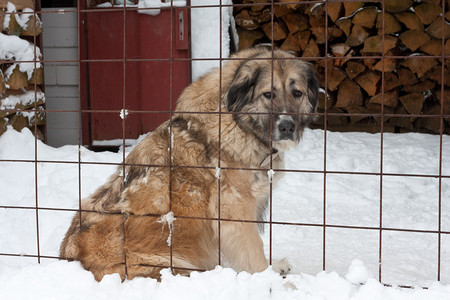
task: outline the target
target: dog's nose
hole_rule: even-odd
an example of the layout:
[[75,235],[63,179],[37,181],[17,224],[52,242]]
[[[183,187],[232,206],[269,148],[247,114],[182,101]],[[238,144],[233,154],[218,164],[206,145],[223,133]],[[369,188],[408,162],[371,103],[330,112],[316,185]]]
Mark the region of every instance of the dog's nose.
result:
[[280,135],[280,139],[293,139],[293,134],[295,129],[295,125],[293,121],[289,120],[283,120],[278,124],[278,128]]

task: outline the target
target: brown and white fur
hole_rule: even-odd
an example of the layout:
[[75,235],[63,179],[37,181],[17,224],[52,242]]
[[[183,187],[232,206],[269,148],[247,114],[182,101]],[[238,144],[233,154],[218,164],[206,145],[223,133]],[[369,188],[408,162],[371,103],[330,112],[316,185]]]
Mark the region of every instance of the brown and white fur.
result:
[[[216,69],[194,82],[184,90],[177,102],[176,111],[170,121],[165,122],[138,144],[126,159],[124,169],[120,166],[107,182],[81,204],[82,211],[77,213],[61,245],[60,258],[80,261],[83,267],[92,272],[98,281],[106,274],[119,273],[122,279],[140,276],[159,278],[161,268],[172,266],[175,273],[188,274],[190,269],[210,270],[219,263],[219,244],[221,262],[237,271],[260,272],[268,267],[256,221],[261,221],[268,201],[269,189],[268,170],[282,167],[283,151],[299,142],[304,128],[312,118],[316,108],[318,93],[318,82],[308,64],[283,51],[259,47],[238,52],[220,70]],[[168,218],[171,211],[176,219]]]

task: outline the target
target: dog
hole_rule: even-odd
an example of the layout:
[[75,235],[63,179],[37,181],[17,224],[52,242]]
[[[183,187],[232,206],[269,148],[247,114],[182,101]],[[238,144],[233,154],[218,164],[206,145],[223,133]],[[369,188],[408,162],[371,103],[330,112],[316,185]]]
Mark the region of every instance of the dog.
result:
[[[170,268],[174,273],[186,275],[193,270],[209,270],[220,264],[241,271],[252,273],[263,271],[269,266],[258,229],[258,222],[263,221],[269,197],[270,184],[277,183],[270,170],[282,167],[283,153],[299,142],[304,129],[315,116],[318,98],[318,82],[309,64],[284,51],[262,47],[256,47],[235,53],[222,68],[214,70],[195,81],[182,92],[171,119],[162,124],[141,141],[129,154],[125,161],[104,185],[81,203],[81,210],[75,215],[60,248],[60,258],[79,261],[99,281],[107,274],[118,273],[123,280],[141,276],[159,279],[161,269]],[[279,272],[286,273],[289,266],[285,260],[278,267]]]

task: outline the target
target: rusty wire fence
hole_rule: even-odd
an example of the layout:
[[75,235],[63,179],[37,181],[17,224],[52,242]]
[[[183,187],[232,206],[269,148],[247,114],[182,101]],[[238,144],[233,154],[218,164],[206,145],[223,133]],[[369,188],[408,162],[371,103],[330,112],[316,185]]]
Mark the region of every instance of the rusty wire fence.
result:
[[[323,210],[317,218],[323,220],[316,222],[288,222],[273,218],[272,182],[270,185],[270,195],[267,221],[262,222],[268,227],[268,258],[272,262],[273,252],[273,227],[294,228],[294,227],[314,229],[315,234],[319,234],[320,256],[321,264],[317,268],[329,271],[333,271],[330,267],[328,235],[336,230],[362,232],[368,236],[376,236],[377,243],[378,277],[379,281],[386,284],[393,284],[384,280],[384,276],[385,241],[383,237],[388,233],[396,232],[408,234],[411,240],[423,234],[434,237],[436,245],[434,277],[426,280],[448,282],[449,278],[442,278],[443,260],[444,253],[449,254],[450,250],[443,247],[443,240],[448,239],[450,232],[442,227],[442,204],[450,200],[443,197],[443,181],[450,181],[450,176],[444,174],[442,161],[448,150],[443,148],[443,140],[446,122],[450,121],[450,115],[444,114],[445,92],[445,69],[450,57],[444,53],[445,41],[445,27],[447,22],[444,17],[448,10],[446,1],[442,0],[440,4],[442,11],[440,17],[442,23],[441,54],[434,56],[430,55],[414,56],[413,59],[436,58],[441,66],[440,79],[440,112],[433,115],[412,114],[402,115],[386,112],[384,104],[385,93],[381,94],[381,109],[379,113],[368,113],[328,112],[326,104],[323,111],[315,114],[321,119],[323,131],[323,166],[322,170],[298,169],[276,169],[275,172],[284,173],[288,176],[293,173],[312,174],[321,177],[323,184],[321,198]],[[439,120],[439,155],[436,159],[439,165],[437,174],[395,173],[385,172],[384,151],[385,137],[384,122],[378,123],[379,141],[379,170],[375,172],[330,169],[326,154],[329,142],[327,138],[328,122],[329,117],[352,117],[350,116],[378,118],[383,119],[387,117],[406,118],[429,118]],[[219,61],[220,80],[217,92],[217,107],[221,107],[221,102],[222,66],[230,60],[226,57],[204,58],[174,58],[172,52],[176,22],[171,13],[170,41],[171,49],[165,58],[127,58],[127,30],[123,30],[123,57],[115,59],[100,59],[92,60],[82,56],[80,49],[79,60],[65,60],[41,61],[44,65],[49,63],[68,62],[78,64],[80,72],[94,63],[121,63],[123,70],[123,82],[116,83],[123,86],[122,105],[121,110],[93,110],[82,106],[81,101],[78,110],[44,110],[48,113],[58,113],[77,112],[79,119],[79,146],[83,146],[82,118],[88,115],[98,113],[118,115],[125,110],[131,115],[141,115],[144,119],[159,114],[169,115],[171,127],[176,101],[172,94],[172,85],[176,77],[172,68],[175,61]],[[34,146],[35,152],[34,159],[22,160],[1,159],[0,163],[13,163],[17,164],[30,163],[34,165],[35,189],[35,203],[31,205],[5,205],[0,202],[0,208],[10,210],[23,210],[35,214],[35,228],[31,229],[36,231],[36,252],[32,254],[19,251],[11,253],[0,250],[0,257],[30,258],[40,263],[45,259],[55,260],[60,259],[57,255],[46,255],[42,250],[43,246],[40,237],[40,213],[62,212],[70,214],[81,211],[83,165],[116,165],[124,168],[126,163],[83,161],[80,150],[77,161],[38,160],[37,137]],[[439,189],[437,196],[431,196],[437,205],[437,223],[434,229],[427,230],[423,229],[385,227],[383,214],[385,182],[394,177],[403,177],[409,180],[428,178],[437,180]],[[331,175],[346,176],[363,176],[379,185],[379,205],[378,226],[365,226],[349,225],[329,222],[327,215],[328,198],[327,187]],[[127,95],[126,70],[129,62],[143,62],[145,61],[166,61],[169,67],[170,80],[169,110],[160,111],[129,110]],[[78,209],[43,206],[38,196],[39,164],[76,165],[78,172]],[[316,57],[307,57],[295,58],[316,63],[321,62],[324,67],[324,97],[327,98],[329,75],[329,61],[376,59],[383,65],[386,59],[403,60],[412,56],[373,55],[367,56],[335,57],[330,54],[328,44],[328,18],[325,18],[325,42],[323,55]],[[265,5],[271,8],[271,22],[273,31],[274,7],[298,4],[322,4],[328,17],[328,4],[336,1],[267,1],[263,3],[259,1],[248,1],[232,4],[225,3],[196,6],[187,1],[182,7],[189,9],[214,8],[219,11],[228,7]],[[77,8],[65,9],[63,13],[73,13],[78,15],[78,21],[83,15],[104,13],[96,8],[87,7],[79,2]],[[108,8],[108,12],[115,11],[123,13],[123,28],[127,27],[127,12],[141,10],[135,6],[129,6],[125,5]],[[124,162],[127,135],[126,130],[128,116],[121,119],[123,132],[122,139],[122,156]],[[384,26],[385,14],[385,1],[359,1],[376,3],[380,7],[383,21],[382,32],[382,50],[385,42]],[[256,222],[253,220],[234,220],[221,218],[220,207],[218,217],[210,220],[220,224],[224,222]],[[238,170],[253,172],[268,172],[271,168],[258,169],[247,168],[239,168]],[[79,28],[78,43],[84,38],[82,24],[78,24]],[[384,68],[381,74],[381,91],[386,83]],[[221,264],[220,235],[219,237],[217,264]],[[47,13],[60,13],[62,12],[36,11],[37,16]],[[218,21],[222,32],[222,14],[218,13]],[[171,2],[166,9],[173,11],[176,7]],[[222,50],[223,36],[219,34],[219,46]],[[218,178],[218,195],[220,204],[220,178]],[[175,215],[177,219],[196,217]],[[182,112],[190,115],[207,112]],[[223,112],[219,112],[219,133],[220,131],[220,119]],[[167,165],[166,168],[172,171],[173,165]],[[175,167],[194,168],[194,166],[177,166]],[[217,168],[227,169],[220,165],[220,158]],[[172,265],[162,266],[177,269]],[[161,217],[158,215],[149,215],[148,217]],[[364,239],[355,242],[365,243]],[[205,166],[205,169],[216,168]],[[35,37],[34,45],[38,44]],[[219,150],[221,141],[219,136]],[[79,94],[83,93],[80,87]],[[21,110],[10,110],[16,112]]]

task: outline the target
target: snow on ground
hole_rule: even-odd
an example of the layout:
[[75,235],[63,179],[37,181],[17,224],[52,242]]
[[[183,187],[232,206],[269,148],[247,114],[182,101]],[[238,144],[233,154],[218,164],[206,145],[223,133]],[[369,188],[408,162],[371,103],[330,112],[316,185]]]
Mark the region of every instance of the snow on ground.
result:
[[[190,278],[171,275],[165,270],[162,282],[141,278],[121,283],[118,275],[106,276],[100,284],[76,262],[60,261],[44,257],[39,265],[36,258],[0,255],[0,299],[136,299],[140,298],[199,299],[293,299],[450,299],[450,236],[442,233],[440,259],[441,283],[437,283],[438,253],[438,234],[431,232],[403,232],[384,230],[382,234],[382,282],[396,285],[429,286],[429,290],[386,287],[378,283],[380,184],[380,176],[364,174],[353,175],[334,173],[332,171],[350,171],[366,173],[380,172],[380,134],[327,132],[326,170],[330,172],[324,182],[324,132],[320,130],[307,130],[300,145],[286,154],[286,169],[309,172],[286,172],[273,193],[273,222],[301,223],[306,225],[272,225],[272,254],[274,258],[287,257],[293,265],[293,274],[284,279],[270,270],[258,274],[236,273],[228,268],[220,268],[204,273],[193,273]],[[0,206],[40,207],[36,221],[36,209],[0,208],[0,253],[37,255],[36,224],[39,224],[39,255],[57,257],[59,245],[69,225],[73,212],[47,210],[44,208],[78,208],[80,195],[85,197],[94,191],[115,169],[114,164],[122,161],[124,153],[94,152],[74,146],[53,148],[35,140],[30,131],[24,129],[22,134],[10,129],[0,137],[0,160],[35,160],[35,154],[40,162],[0,162]],[[439,184],[441,184],[441,226],[443,231],[450,231],[450,179],[418,176],[392,176],[384,174],[382,178],[383,227],[433,231],[437,231],[439,222]],[[383,136],[383,173],[439,175],[439,136],[420,134],[385,134]],[[443,136],[442,175],[450,175],[450,137]],[[323,225],[324,185],[326,198],[326,223],[332,225],[345,225],[351,228],[330,227],[325,230],[325,254],[326,272],[322,272],[323,238]],[[270,229],[267,225],[263,238],[268,256]],[[368,229],[356,229],[351,226],[363,226]],[[78,165],[78,157],[86,164]],[[99,161],[104,164],[88,164]],[[38,179],[35,187],[35,172]]]

